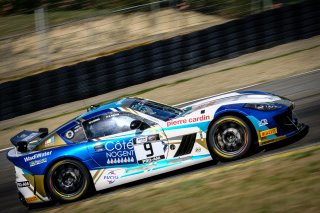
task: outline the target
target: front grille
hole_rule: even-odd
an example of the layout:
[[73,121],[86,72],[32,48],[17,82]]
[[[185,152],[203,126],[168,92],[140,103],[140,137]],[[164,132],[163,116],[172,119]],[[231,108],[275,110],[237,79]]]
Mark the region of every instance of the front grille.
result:
[[287,131],[294,131],[298,129],[297,127],[298,125],[298,121],[293,114],[292,111],[286,111],[286,112],[281,114],[274,117],[274,119],[278,125],[279,125],[282,130]]
[[174,157],[182,156],[183,155],[190,154],[193,148],[196,138],[196,133],[192,134],[183,136],[181,143]]

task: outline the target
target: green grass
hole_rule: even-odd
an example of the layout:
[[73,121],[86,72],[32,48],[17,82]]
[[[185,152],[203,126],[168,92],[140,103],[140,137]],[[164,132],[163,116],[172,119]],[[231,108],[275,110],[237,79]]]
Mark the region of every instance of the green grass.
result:
[[[71,204],[58,207],[51,211],[80,212],[82,211],[95,213],[106,212],[235,212],[239,213],[254,212],[320,212],[319,194],[320,188],[320,152],[319,145],[313,147],[251,161],[243,163],[235,163],[220,167],[168,179],[145,185],[139,185],[135,188],[126,190],[120,189],[111,194],[105,193],[100,196]],[[304,153],[308,153],[307,157],[297,159],[293,161],[291,156],[300,155],[304,155]]]

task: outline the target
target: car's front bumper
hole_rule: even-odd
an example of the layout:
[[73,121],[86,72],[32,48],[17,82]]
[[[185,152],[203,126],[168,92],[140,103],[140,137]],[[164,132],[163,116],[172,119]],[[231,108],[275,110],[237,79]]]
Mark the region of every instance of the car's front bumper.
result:
[[259,142],[260,146],[280,141],[289,138],[291,138],[299,134],[309,128],[304,123],[300,123],[297,117],[293,112],[294,105],[290,104],[285,111],[283,111],[280,113],[272,116],[272,122],[277,133],[275,135],[276,137],[269,138],[267,137],[261,137],[261,134],[258,135]]

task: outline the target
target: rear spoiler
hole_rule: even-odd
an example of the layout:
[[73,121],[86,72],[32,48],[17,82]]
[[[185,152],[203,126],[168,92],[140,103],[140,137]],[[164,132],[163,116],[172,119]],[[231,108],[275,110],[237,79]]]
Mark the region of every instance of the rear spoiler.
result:
[[42,133],[40,132],[31,131],[27,130],[23,130],[23,131],[19,133],[10,139],[11,143],[15,146],[17,146],[19,142],[26,142],[28,143],[39,137]]
[[45,137],[48,133],[48,129],[46,128],[40,128],[38,132],[34,131],[24,130],[13,137],[10,140],[13,145],[18,148],[18,151],[22,152],[26,152],[28,143],[31,142],[37,138],[41,138]]

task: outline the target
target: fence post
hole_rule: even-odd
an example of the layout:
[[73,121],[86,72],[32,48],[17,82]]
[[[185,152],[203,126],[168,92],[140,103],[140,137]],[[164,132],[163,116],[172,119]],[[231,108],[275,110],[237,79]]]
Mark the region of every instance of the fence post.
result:
[[150,0],[151,4],[152,21],[152,25],[155,27],[153,28],[155,32],[156,32],[154,35],[157,41],[159,37],[159,33],[157,33],[156,31],[160,30],[158,28],[158,24],[157,15],[160,15],[156,13],[160,11],[159,2],[156,0]]
[[45,8],[42,6],[34,11],[35,17],[35,23],[36,31],[38,35],[39,40],[38,44],[39,48],[39,54],[40,62],[43,63],[43,67],[46,67],[50,65],[49,53],[48,44],[47,30],[46,23],[46,19]]

